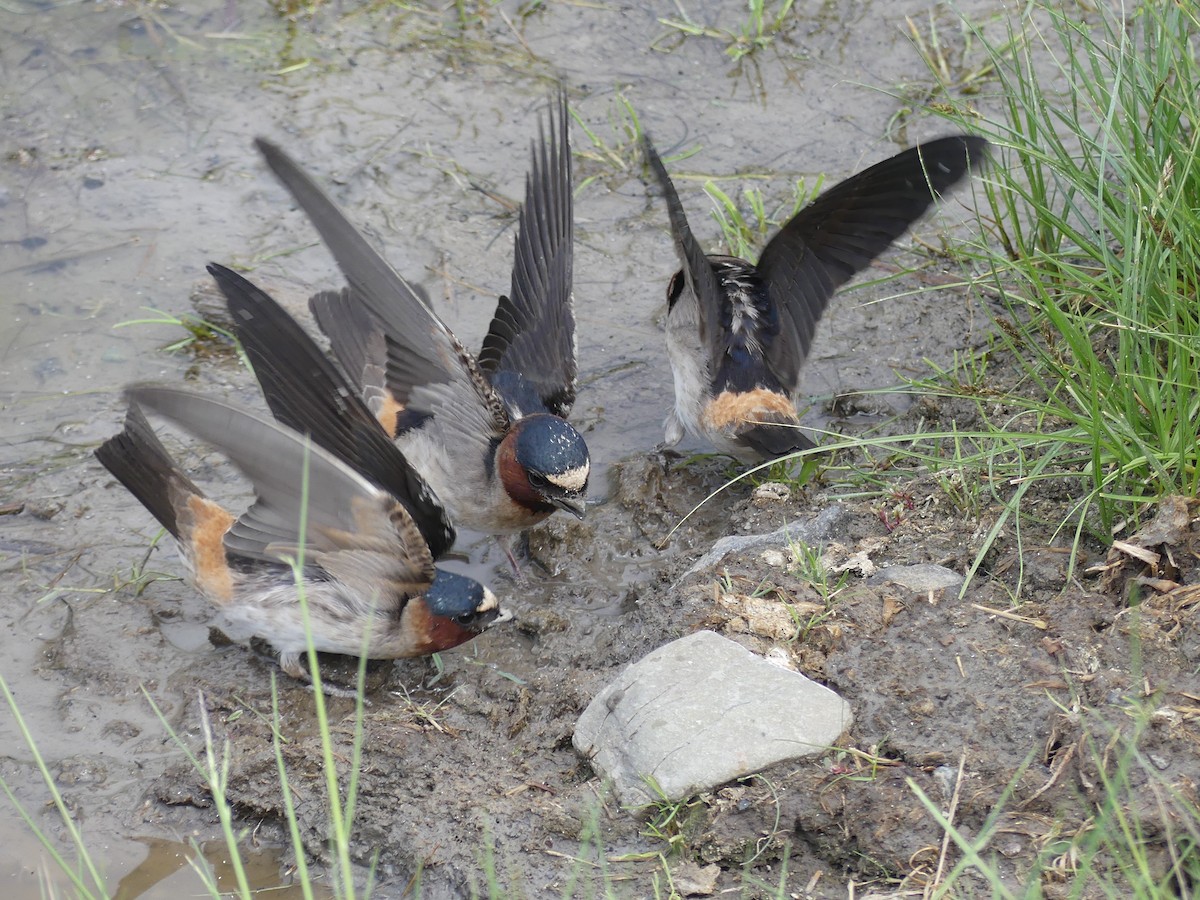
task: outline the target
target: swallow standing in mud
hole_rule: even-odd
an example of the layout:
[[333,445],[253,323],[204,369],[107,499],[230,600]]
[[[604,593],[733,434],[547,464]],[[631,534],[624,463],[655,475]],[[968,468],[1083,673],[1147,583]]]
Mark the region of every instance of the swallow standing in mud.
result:
[[818,197],[784,225],[765,246],[756,265],[740,258],[705,254],[689,228],[683,207],[665,168],[647,136],[643,140],[644,154],[666,197],[672,233],[682,269],[673,276],[668,287],[667,343],[675,383],[675,405],[666,422],[666,445],[677,444],[685,430],[744,462],[759,462],[816,446],[799,431],[796,404],[801,371],[819,320],[835,290],[884,251],[947,190],[983,161],[989,144],[981,137],[959,136],[935,140],[910,149],[846,179]]
[[309,305],[335,353],[379,421],[446,506],[454,523],[483,533],[504,534],[523,531],[560,509],[582,518],[591,462],[583,438],[566,420],[575,399],[576,366],[572,282],[572,202],[566,100],[561,94],[556,113],[535,148],[517,235],[511,294],[501,297],[478,358],[465,348],[420,294],[391,267],[305,172],[279,148],[261,139],[257,143],[268,164],[313,223],[350,286],[314,296]]
[[[353,435],[347,419],[330,419],[321,440],[309,441],[293,430],[223,402],[178,389],[146,385],[128,388],[129,407],[124,429],[97,449],[96,457],[176,539],[196,588],[218,608],[221,628],[234,640],[265,639],[278,654],[281,668],[296,679],[306,677],[301,661],[310,639],[318,651],[381,659],[422,656],[457,646],[484,631],[502,613],[496,597],[477,581],[436,568],[427,533],[437,537],[447,526],[442,511],[421,498],[385,489],[324,448],[336,434]],[[257,500],[239,519],[205,496],[168,455],[141,410],[149,409],[220,449],[251,480]],[[301,563],[309,626],[307,630],[291,561]]]

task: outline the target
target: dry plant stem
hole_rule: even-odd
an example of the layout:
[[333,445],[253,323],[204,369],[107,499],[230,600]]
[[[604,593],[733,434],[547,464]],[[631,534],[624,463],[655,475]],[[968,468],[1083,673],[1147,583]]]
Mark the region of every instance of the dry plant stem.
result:
[[[944,831],[937,869],[932,883],[928,885],[924,893],[924,897],[929,897],[931,892],[941,883],[945,868],[950,841],[950,831],[948,826]],[[965,748],[960,755],[960,759],[948,815],[948,824],[952,826],[954,821],[957,808],[959,802],[964,773],[966,752]]]
[[1059,757],[1050,777],[1043,786],[1036,791],[1019,806],[1023,808],[1028,807],[1042,795],[1056,784],[1077,752],[1078,744],[1073,742]]
[[971,607],[977,610],[1006,619],[1028,625],[1043,631],[1048,630],[1048,625],[1045,621],[1024,616],[1006,611],[972,603]]

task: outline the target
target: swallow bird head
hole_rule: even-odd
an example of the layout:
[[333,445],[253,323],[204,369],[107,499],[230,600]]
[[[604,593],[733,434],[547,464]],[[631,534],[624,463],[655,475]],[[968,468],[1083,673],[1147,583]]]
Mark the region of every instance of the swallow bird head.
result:
[[565,419],[549,414],[534,414],[519,420],[502,442],[498,452],[499,472],[506,491],[515,502],[533,511],[550,512],[561,509],[582,519],[590,469],[589,453],[582,437]]
[[428,616],[423,627],[425,639],[433,652],[448,649],[463,643],[480,634],[496,621],[506,615],[495,595],[484,585],[474,579],[438,568],[433,582],[425,592],[424,601]]

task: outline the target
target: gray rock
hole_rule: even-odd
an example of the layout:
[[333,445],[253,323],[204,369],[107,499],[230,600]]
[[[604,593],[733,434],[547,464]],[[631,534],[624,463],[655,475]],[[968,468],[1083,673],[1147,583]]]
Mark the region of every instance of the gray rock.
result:
[[941,791],[943,801],[947,803],[953,798],[955,784],[958,776],[958,768],[948,765],[940,765],[932,773],[933,780],[939,787]]
[[824,752],[852,723],[851,707],[836,693],[799,674],[768,662],[735,642],[710,631],[698,632],[659,648],[630,666],[592,701],[578,721],[572,743],[600,775],[612,780],[623,805],[642,806],[659,799],[646,781],[650,777],[672,803],[783,761],[805,758]]
[[926,594],[931,591],[938,592],[943,591],[950,592],[959,590],[964,582],[964,576],[945,567],[934,564],[919,564],[903,566],[892,566],[882,569],[866,580],[869,585],[891,583],[907,588],[917,594]]
[[841,505],[835,504],[824,509],[813,519],[798,519],[771,533],[752,535],[732,535],[717,540],[709,551],[702,557],[682,576],[681,581],[696,573],[716,565],[729,553],[747,550],[786,547],[791,543],[799,541],[811,547],[831,539],[838,525],[849,515]]
[[683,897],[700,896],[712,896],[716,891],[721,871],[720,867],[716,863],[701,867],[691,859],[684,859],[675,864],[671,872],[671,880],[677,893]]

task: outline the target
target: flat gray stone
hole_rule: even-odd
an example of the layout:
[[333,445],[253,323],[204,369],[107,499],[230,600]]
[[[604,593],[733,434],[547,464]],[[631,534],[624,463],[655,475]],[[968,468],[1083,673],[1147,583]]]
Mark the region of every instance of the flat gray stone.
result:
[[611,779],[623,805],[642,806],[659,799],[646,780],[653,777],[663,795],[673,803],[783,761],[806,758],[825,752],[853,721],[849,704],[833,691],[797,673],[772,664],[729,639],[710,631],[701,631],[663,646],[632,665],[594,698],[577,723],[572,743],[601,776]]
[[839,526],[849,515],[841,504],[834,504],[822,510],[816,517],[809,519],[798,519],[770,533],[751,535],[735,535],[723,537],[715,542],[708,552],[689,568],[679,581],[719,564],[728,553],[749,550],[786,547],[798,540],[809,546],[815,546],[831,539]]
[[910,590],[917,594],[926,594],[932,591],[949,593],[960,589],[964,581],[964,576],[945,567],[934,564],[915,564],[917,565],[891,566],[880,570],[866,580],[868,584],[894,583]]

